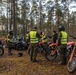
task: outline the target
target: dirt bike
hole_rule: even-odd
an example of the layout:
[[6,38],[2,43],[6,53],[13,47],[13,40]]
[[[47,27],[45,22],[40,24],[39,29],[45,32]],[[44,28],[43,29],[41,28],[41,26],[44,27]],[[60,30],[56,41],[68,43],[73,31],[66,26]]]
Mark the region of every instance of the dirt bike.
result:
[[[67,64],[67,68],[68,72],[72,73],[73,72],[75,71],[76,67],[76,40],[75,40],[74,43],[74,47],[70,55],[69,60]],[[74,39],[76,38],[72,38]]]
[[[45,49],[45,44],[43,42],[39,41],[38,44],[38,53],[41,53],[46,52]],[[29,55],[30,53],[30,47],[28,51],[27,51]]]
[[[46,54],[47,52],[45,46],[45,44],[41,41],[39,41],[38,44],[38,53],[44,53],[45,54],[45,58],[46,58]],[[30,53],[30,47],[28,51],[27,51],[29,55]],[[47,47],[50,43],[52,42],[47,42]]]
[[43,44],[40,40],[38,43],[38,52],[43,53],[45,51],[44,44],[44,42]]
[[[27,47],[27,43],[25,42],[23,37],[22,37],[18,39],[17,38],[13,38],[12,49],[17,50],[25,50]],[[7,38],[5,38],[4,41],[5,47],[8,48],[7,42],[8,44]]]
[[1,40],[0,43],[0,56],[3,56],[4,52],[4,47]]
[[[57,43],[53,43],[48,46],[48,50],[46,54],[46,59],[49,61],[54,61],[57,57],[58,55],[59,57],[59,53],[58,48],[59,47]],[[70,54],[74,44],[74,42],[69,42],[67,43],[67,47],[66,51],[67,49],[66,53],[66,57],[69,57]]]
[[[46,53],[47,52],[45,46],[45,44],[41,41],[39,41],[38,44],[38,51],[41,53],[45,52]],[[52,42],[47,42],[47,46],[49,46],[51,43]]]
[[15,44],[15,48],[18,50],[25,50],[27,46],[27,45],[23,38],[21,38],[17,40],[14,44]]

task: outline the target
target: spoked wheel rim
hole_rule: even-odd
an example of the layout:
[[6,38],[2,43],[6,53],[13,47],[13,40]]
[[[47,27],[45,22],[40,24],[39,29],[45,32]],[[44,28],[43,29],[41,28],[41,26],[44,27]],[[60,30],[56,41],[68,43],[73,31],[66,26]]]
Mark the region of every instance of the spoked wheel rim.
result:
[[1,55],[3,51],[1,50],[3,49],[0,49],[0,53]]
[[16,48],[19,50],[22,50],[22,44],[18,44]]
[[47,52],[47,59],[51,61],[54,61],[57,56],[57,52],[54,50],[50,50],[52,51]]
[[41,53],[43,53],[44,49],[41,47],[40,46],[38,52]]
[[76,68],[76,58],[74,56],[73,60],[68,62],[67,67],[67,68],[69,72],[73,72]]
[[0,55],[1,57],[4,53],[4,51],[1,47],[0,49]]

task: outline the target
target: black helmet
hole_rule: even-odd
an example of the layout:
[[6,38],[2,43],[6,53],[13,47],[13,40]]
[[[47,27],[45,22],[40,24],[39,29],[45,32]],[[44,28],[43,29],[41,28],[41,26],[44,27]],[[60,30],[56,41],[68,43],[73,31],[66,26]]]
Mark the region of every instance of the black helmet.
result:
[[26,31],[26,33],[29,33],[29,31]]
[[64,26],[59,26],[58,30],[61,31],[65,31],[65,30]]
[[37,29],[37,27],[34,27],[34,29]]
[[13,35],[13,31],[11,29],[9,32],[10,35]]
[[55,29],[53,32],[56,33]]
[[19,35],[19,33],[16,34]]
[[40,35],[42,35],[42,31],[41,30]]

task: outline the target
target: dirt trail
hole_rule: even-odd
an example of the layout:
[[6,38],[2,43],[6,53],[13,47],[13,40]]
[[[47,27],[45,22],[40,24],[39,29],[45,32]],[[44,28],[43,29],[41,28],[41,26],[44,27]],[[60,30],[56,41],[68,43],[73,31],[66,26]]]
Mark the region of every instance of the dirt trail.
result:
[[25,52],[27,51],[23,51],[23,57],[18,57],[17,55],[18,51],[13,50],[13,56],[8,56],[7,54],[7,50],[5,50],[4,56],[0,57],[0,75],[76,75],[76,73],[71,74],[69,73],[68,72],[66,66],[67,65],[59,65],[53,62],[50,62],[45,59],[43,55],[39,54],[38,57],[39,62],[34,63],[29,60],[29,55]]

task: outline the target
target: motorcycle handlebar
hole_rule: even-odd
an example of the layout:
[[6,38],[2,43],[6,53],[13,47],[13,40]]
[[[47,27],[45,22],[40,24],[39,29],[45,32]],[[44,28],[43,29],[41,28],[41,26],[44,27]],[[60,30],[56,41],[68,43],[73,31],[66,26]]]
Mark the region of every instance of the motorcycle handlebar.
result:
[[73,36],[69,34],[69,36],[73,38],[74,39],[76,39],[76,37]]

